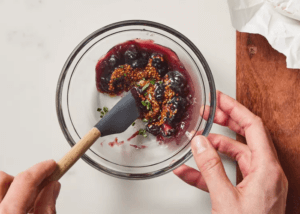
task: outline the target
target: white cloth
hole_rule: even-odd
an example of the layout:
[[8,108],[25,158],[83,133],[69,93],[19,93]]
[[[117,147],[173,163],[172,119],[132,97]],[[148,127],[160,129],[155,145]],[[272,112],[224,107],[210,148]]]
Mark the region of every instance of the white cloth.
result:
[[268,41],[272,47],[286,56],[287,68],[300,69],[300,0],[228,0],[228,3],[230,11],[232,24],[234,28],[241,32],[255,33],[263,35]]

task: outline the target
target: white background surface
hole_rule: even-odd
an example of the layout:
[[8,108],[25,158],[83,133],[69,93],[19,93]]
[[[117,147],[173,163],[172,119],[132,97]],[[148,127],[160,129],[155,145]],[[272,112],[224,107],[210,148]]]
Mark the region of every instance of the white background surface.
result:
[[[57,120],[55,108],[55,93],[58,77],[65,61],[77,44],[88,35],[97,29],[111,23],[128,19],[142,19],[156,21],[167,25],[181,32],[194,42],[206,59],[212,70],[217,88],[235,98],[235,31],[231,25],[229,13],[226,1],[218,0],[205,1],[201,0],[154,0],[150,1],[138,0],[128,0],[124,1],[110,0],[63,1],[53,0],[0,0],[0,95],[1,99],[0,112],[0,170],[14,175],[42,160],[51,159],[59,160],[70,148],[61,131]],[[209,213],[211,208],[209,194],[187,185],[171,173],[155,179],[143,181],[129,181],[113,178],[100,173],[81,160],[61,179],[62,186],[60,195],[57,202],[57,213],[70,213],[74,214],[89,213],[129,214],[152,213],[160,214],[195,213]],[[235,184],[235,162],[223,158],[226,170],[231,181]],[[212,132],[224,134],[228,136],[235,137],[233,133],[224,128],[214,125]],[[194,160],[189,160],[188,165],[195,167]]]

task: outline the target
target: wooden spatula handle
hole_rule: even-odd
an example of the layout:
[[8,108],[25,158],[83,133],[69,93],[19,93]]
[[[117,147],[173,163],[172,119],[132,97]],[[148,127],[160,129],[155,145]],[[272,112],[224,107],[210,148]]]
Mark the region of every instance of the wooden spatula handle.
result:
[[57,162],[57,166],[55,170],[51,176],[42,183],[40,187],[42,188],[52,181],[56,181],[60,179],[77,161],[93,144],[101,135],[101,132],[95,127],[89,131],[85,136],[70,149],[69,152],[64,155],[64,157]]

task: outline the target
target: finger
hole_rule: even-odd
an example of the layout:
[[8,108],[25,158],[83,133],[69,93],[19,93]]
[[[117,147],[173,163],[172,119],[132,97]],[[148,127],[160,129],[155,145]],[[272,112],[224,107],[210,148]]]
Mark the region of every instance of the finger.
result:
[[197,165],[202,175],[210,193],[211,198],[219,198],[221,192],[225,194],[230,193],[234,190],[234,188],[227,176],[220,158],[216,151],[206,137],[199,135],[194,137],[192,141],[192,151]]
[[237,161],[242,173],[243,177],[246,177],[249,173],[250,166],[251,162],[251,153],[247,145],[241,143],[235,140],[225,136],[216,134],[209,134],[207,138],[211,143],[216,150],[224,154]]
[[56,200],[59,194],[61,185],[60,184],[59,182],[55,181],[47,185],[40,193],[37,198],[35,202],[34,209],[34,214],[53,214],[57,212],[55,210]]
[[196,187],[207,192],[208,192],[208,189],[204,180],[200,172],[186,165],[182,165],[173,171],[175,175],[176,175],[182,180],[188,184],[192,186]]
[[249,147],[255,160],[265,161],[269,161],[269,158],[273,158],[275,157],[270,145],[267,135],[265,131],[263,123],[261,119],[255,115],[244,106],[232,98],[218,91],[217,93],[218,101],[219,108],[226,114],[230,116],[245,132],[245,136]]
[[279,160],[278,156],[277,151],[274,144],[270,133],[268,128],[265,126],[265,130],[268,138],[269,140],[270,143],[271,141],[271,147],[275,156],[276,156],[276,158],[279,162]]
[[38,193],[38,189],[37,188],[40,183],[47,177],[52,174],[56,167],[56,162],[53,160],[49,160],[37,164],[25,171],[17,175],[11,185],[1,205],[1,206],[8,207],[7,209],[12,209],[15,213],[27,211],[29,207],[35,200]]
[[[225,126],[229,128],[233,131],[243,136],[245,136],[245,131],[232,119],[220,109],[217,106],[215,113],[214,119],[214,123],[224,126]],[[202,115],[205,120],[208,120],[210,113],[210,106],[206,105],[205,107],[201,107],[200,112],[201,116]]]
[[13,181],[14,177],[5,173],[6,172],[0,171],[0,203],[1,203],[7,192],[10,186]]

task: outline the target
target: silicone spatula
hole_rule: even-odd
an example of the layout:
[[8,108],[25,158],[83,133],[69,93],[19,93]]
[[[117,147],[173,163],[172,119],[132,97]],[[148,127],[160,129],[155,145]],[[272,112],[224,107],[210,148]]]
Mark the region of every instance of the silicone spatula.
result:
[[64,157],[57,162],[57,166],[53,174],[47,179],[42,183],[40,187],[42,188],[52,181],[55,181],[60,179],[76,162],[93,144],[99,137],[101,137],[113,134],[124,132],[140,115],[139,109],[137,105],[138,99],[136,99],[138,96],[136,91],[137,90],[133,89],[125,96],[104,116],[89,132],[66,153]]

